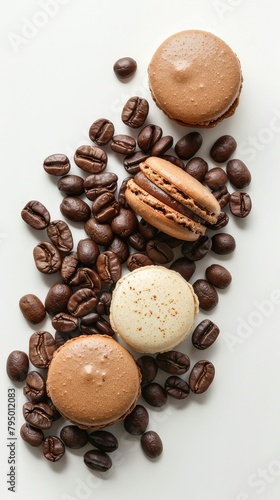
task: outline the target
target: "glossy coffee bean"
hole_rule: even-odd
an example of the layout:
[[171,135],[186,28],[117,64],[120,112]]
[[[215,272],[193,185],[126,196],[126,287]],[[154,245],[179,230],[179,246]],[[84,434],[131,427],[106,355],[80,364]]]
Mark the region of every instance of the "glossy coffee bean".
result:
[[212,242],[210,237],[206,235],[204,235],[199,237],[196,241],[192,242],[193,241],[188,241],[184,242],[181,248],[182,253],[187,259],[192,261],[196,261],[200,260],[206,256],[210,250],[212,245]]
[[46,383],[44,378],[41,373],[33,370],[28,373],[25,383],[26,384],[23,389],[23,393],[28,400],[35,403],[41,402],[45,399],[46,395]]
[[153,147],[162,136],[162,131],[161,127],[153,124],[149,124],[142,128],[138,135],[137,139],[137,143],[140,149],[145,153],[151,151]]
[[200,394],[205,392],[209,387],[213,381],[215,374],[215,369],[212,363],[206,360],[199,360],[193,367],[190,374],[189,381],[190,390],[196,394]]
[[111,327],[109,322],[105,319],[101,317],[98,313],[93,312],[86,315],[81,318],[79,328],[82,333],[88,335],[98,334],[103,335],[114,336],[114,332]]
[[119,154],[128,155],[134,153],[136,146],[136,142],[134,138],[128,135],[124,134],[120,134],[113,136],[113,137],[110,142],[110,147],[115,153]]
[[97,146],[83,145],[77,148],[75,153],[74,158],[76,165],[84,171],[93,174],[98,174],[104,171],[107,165],[108,158],[106,151]]
[[136,151],[136,152],[126,156],[123,161],[123,164],[125,169],[127,173],[133,176],[134,175],[140,171],[140,166],[139,168],[140,163],[145,161],[149,156],[149,154],[144,153],[141,151]]
[[137,63],[133,58],[129,57],[123,57],[121,58],[120,58],[114,63],[113,68],[114,72],[118,78],[123,79],[130,77],[136,72],[137,67]]
[[31,363],[37,368],[43,369],[48,367],[50,363],[54,353],[56,349],[55,340],[52,334],[43,330],[34,332],[30,337],[29,342],[29,358]]
[[184,169],[185,165],[183,161],[176,156],[175,156],[171,154],[163,154],[165,155],[161,155],[162,159],[163,159],[170,162],[171,163],[182,169]]
[[90,218],[91,214],[91,210],[89,206],[85,201],[78,197],[71,196],[67,196],[63,198],[63,199],[60,205],[60,210],[62,214],[68,219],[74,222],[86,222]]
[[106,430],[101,429],[103,430],[98,430],[90,432],[89,435],[89,440],[90,444],[91,444],[100,450],[109,453],[114,451],[119,448],[118,447],[118,441],[114,434]]
[[74,316],[79,318],[91,312],[94,308],[97,302],[97,298],[96,294],[92,289],[88,288],[80,288],[73,293],[70,297],[67,306],[68,312]]
[[229,217],[227,213],[223,211],[221,211],[217,219],[217,222],[214,224],[207,226],[209,227],[213,230],[218,230],[223,228],[227,225],[229,221]]
[[249,185],[251,181],[251,174],[248,168],[242,160],[236,159],[232,159],[227,163],[226,170],[230,182],[236,189],[243,189]]
[[192,336],[192,342],[193,346],[200,350],[204,350],[210,347],[216,340],[220,332],[219,328],[215,323],[208,319],[204,319],[198,324],[193,331]]
[[127,240],[130,246],[139,252],[144,252],[146,249],[147,241],[144,237],[140,232],[136,232],[128,237],[128,240]]
[[157,374],[158,368],[155,358],[149,355],[143,355],[138,358],[136,362],[140,370],[142,378],[142,385],[153,382]]
[[177,375],[173,375],[169,377],[168,377],[165,382],[165,389],[168,395],[175,399],[182,400],[180,399],[185,399],[189,395],[190,389],[188,383],[178,376]]
[[112,466],[112,461],[110,457],[106,452],[99,450],[92,449],[92,450],[87,451],[84,455],[84,462],[87,467],[92,470],[101,472],[105,472],[109,470]]
[[56,462],[60,460],[64,455],[65,451],[65,447],[64,444],[61,439],[56,436],[49,436],[44,439],[44,440],[42,444],[42,448],[44,457],[48,460],[52,462]]
[[224,208],[228,203],[230,198],[230,194],[226,185],[212,191],[213,196],[215,197],[219,204],[221,208]]
[[46,241],[43,241],[37,244],[33,250],[33,256],[35,264],[38,270],[39,271],[44,274],[53,274],[59,271],[61,267],[62,262],[61,255],[58,249],[50,242]]
[[136,96],[132,96],[134,97],[129,98],[124,106],[121,114],[121,118],[123,122],[128,126],[132,128],[137,128],[141,127],[144,123],[148,115],[149,109],[149,104],[147,100],[143,98]]
[[78,196],[83,194],[84,192],[84,180],[81,176],[69,174],[64,176],[59,179],[57,185],[59,190],[63,193],[70,196]]
[[119,212],[117,216],[112,219],[111,224],[111,228],[114,234],[120,236],[118,237],[127,238],[136,231],[138,227],[138,221],[136,216],[134,212],[130,209],[126,209],[121,207]]
[[234,138],[230,135],[223,135],[217,139],[213,145],[210,150],[210,155],[213,160],[218,163],[222,163],[228,161],[230,157],[234,152],[237,146],[237,144]]
[[149,415],[147,410],[143,405],[137,404],[130,414],[125,417],[124,422],[124,427],[127,432],[132,435],[136,435],[140,436],[145,432],[148,426],[149,420]]
[[155,262],[162,265],[168,263],[172,261],[174,257],[174,253],[172,249],[168,244],[163,241],[157,240],[158,239],[153,239],[148,242],[146,246],[146,251],[149,258]]
[[153,265],[154,263],[146,254],[135,252],[129,256],[126,262],[126,266],[129,271],[132,271],[139,268],[149,265]]
[[104,246],[110,245],[114,238],[114,234],[110,224],[107,223],[105,224],[98,223],[94,217],[91,217],[85,224],[84,228],[86,233],[95,243],[99,245]]
[[113,123],[109,120],[105,118],[101,118],[94,121],[89,130],[89,138],[99,146],[103,146],[109,143],[112,138],[114,134],[114,127]]
[[21,382],[25,380],[27,376],[29,367],[29,361],[28,357],[26,353],[20,350],[14,350],[8,355],[6,363],[6,372],[10,380],[14,382]]
[[173,143],[173,137],[169,135],[165,136],[162,136],[153,146],[151,150],[151,156],[158,156],[156,157],[162,156],[172,147]]
[[206,278],[211,284],[217,288],[222,289],[227,288],[230,284],[232,280],[232,277],[229,271],[223,266],[219,264],[212,264],[206,268],[205,273]]
[[158,234],[158,230],[148,222],[141,218],[138,224],[138,229],[141,234],[148,240],[149,239],[156,238],[154,237]]
[[158,367],[162,370],[170,374],[175,375],[179,375],[183,374],[187,372],[190,366],[190,361],[189,357],[185,354],[181,352],[174,350],[166,352],[157,354],[155,359]]
[[152,459],[154,459],[160,456],[163,450],[163,446],[162,441],[159,435],[154,431],[146,431],[141,437],[141,446],[146,456],[147,456]]
[[105,193],[115,193],[117,189],[117,185],[118,177],[115,173],[111,172],[103,172],[99,174],[94,174],[88,175],[84,181],[84,189],[86,197],[90,200],[93,201],[101,195]]
[[113,240],[109,246],[106,250],[112,251],[115,255],[116,254],[122,264],[125,262],[129,256],[129,247],[127,242],[117,236],[115,236]]
[[251,211],[252,206],[252,202],[249,194],[245,192],[240,191],[236,191],[232,193],[231,194],[229,200],[229,205],[231,213],[236,217],[240,218],[244,218],[248,216]]
[[208,164],[203,158],[199,157],[192,157],[187,163],[185,167],[185,171],[202,183],[206,174],[208,170]]
[[198,298],[200,308],[206,311],[212,310],[218,303],[219,298],[216,290],[214,286],[210,284],[207,280],[202,279],[198,279],[193,283],[193,287],[194,291]]
[[120,186],[118,196],[118,201],[120,205],[124,208],[129,208],[129,206],[127,202],[125,197],[125,193],[127,186],[128,181],[133,178],[131,177],[133,176],[129,176],[124,178]]
[[90,288],[96,293],[100,291],[102,283],[100,278],[97,272],[90,268],[84,267],[78,267],[77,271],[69,283],[72,287],[73,286],[81,288]]
[[22,313],[26,320],[33,324],[37,324],[41,322],[45,318],[46,314],[46,310],[41,300],[36,295],[32,294],[26,294],[20,298],[19,302],[19,306]]
[[100,195],[96,198],[92,204],[92,212],[95,219],[99,223],[104,223],[108,222],[118,214],[120,209],[120,206],[113,193],[106,192]]
[[235,250],[236,246],[236,242],[233,236],[228,233],[222,232],[221,232],[212,236],[212,251],[220,255],[226,255],[231,253]]
[[101,316],[105,315],[109,316],[111,303],[112,297],[112,293],[108,291],[101,291],[101,292],[97,294],[98,300],[96,307],[96,312]]
[[79,449],[83,447],[87,444],[89,440],[89,436],[87,431],[78,427],[75,425],[68,424],[70,425],[66,425],[61,429],[60,433],[60,437],[61,439],[64,443],[67,448],[74,449]]
[[25,423],[21,426],[20,431],[20,435],[23,440],[31,446],[34,447],[39,447],[43,442],[44,438],[44,434],[42,430],[34,427],[27,423]]
[[120,278],[122,273],[122,269],[120,260],[114,252],[108,250],[101,253],[98,257],[96,263],[96,268],[99,275],[102,281],[107,284],[112,284],[117,282]]
[[69,253],[73,248],[73,238],[72,233],[68,225],[65,221],[61,220],[54,220],[48,225],[47,230],[47,235],[51,241],[59,251],[65,253]]
[[74,331],[78,328],[78,319],[72,315],[65,312],[62,312],[57,314],[53,317],[51,321],[52,325],[53,328],[59,332],[70,333]]
[[70,168],[70,162],[67,156],[63,154],[54,154],[49,156],[44,160],[43,167],[46,173],[56,176],[61,176],[65,175],[69,172]]
[[56,283],[51,286],[46,296],[45,301],[45,308],[49,315],[53,316],[59,312],[66,311],[67,307],[68,301],[73,292],[71,287],[67,284],[63,283]]
[[225,171],[225,170],[220,167],[214,167],[207,171],[204,178],[204,183],[210,188],[208,189],[215,190],[220,189],[227,183],[228,179],[228,177]]
[[50,222],[50,214],[47,208],[40,202],[36,200],[30,200],[24,207],[21,212],[21,217],[24,221],[27,224],[34,229],[38,230],[42,230],[46,228]]
[[200,148],[202,144],[202,137],[200,133],[198,132],[191,132],[181,137],[183,138],[179,139],[175,145],[175,151],[178,157],[183,160],[187,160],[194,156],[197,153]]
[[77,245],[77,255],[78,261],[82,264],[87,267],[93,266],[95,263],[98,256],[100,252],[98,245],[90,238],[86,238],[79,240],[79,241]]
[[46,430],[50,429],[53,423],[54,411],[48,404],[43,402],[37,403],[28,402],[23,405],[23,415],[27,423],[28,423],[34,427],[39,429]]
[[152,383],[147,384],[142,387],[142,395],[144,399],[150,406],[157,407],[161,407],[166,404],[167,400],[167,397],[165,389],[158,383],[154,382],[150,382]]
[[188,282],[194,273],[196,268],[196,263],[193,261],[185,257],[181,257],[173,261],[173,262],[170,267],[170,269],[176,271]]

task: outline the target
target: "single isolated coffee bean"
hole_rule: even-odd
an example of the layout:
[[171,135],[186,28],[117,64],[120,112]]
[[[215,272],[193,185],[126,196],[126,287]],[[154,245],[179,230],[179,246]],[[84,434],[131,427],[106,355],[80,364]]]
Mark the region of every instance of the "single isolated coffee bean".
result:
[[109,453],[115,451],[118,447],[118,441],[114,434],[106,430],[100,429],[102,430],[99,430],[93,431],[88,434],[89,442],[94,446],[100,450]]
[[97,223],[99,222],[92,216],[85,224],[84,228],[86,233],[95,243],[99,245],[104,246],[110,245],[114,238],[114,234],[110,224],[106,223],[106,224]]
[[140,370],[142,377],[142,385],[153,382],[157,374],[158,368],[155,358],[149,355],[141,355],[136,361],[137,364],[140,369]]
[[163,446],[162,441],[159,435],[154,431],[146,431],[141,437],[141,446],[146,456],[147,456],[152,459],[154,459],[160,456],[163,450]]
[[80,288],[73,293],[70,297],[68,302],[67,307],[69,313],[76,317],[81,317],[87,314],[92,311],[97,303],[97,298],[96,294],[92,289],[88,288]]
[[197,349],[204,350],[210,347],[216,340],[220,332],[218,326],[209,319],[205,319],[198,324],[193,331],[192,336],[192,343]]
[[78,427],[75,425],[68,424],[70,425],[66,425],[61,429],[60,433],[60,437],[63,442],[64,442],[65,446],[71,449],[79,449],[83,447],[87,444],[89,440],[89,436],[87,431]]
[[44,430],[47,430],[51,428],[53,421],[54,414],[54,410],[49,404],[41,402],[37,403],[28,402],[23,404],[23,415],[27,423],[28,423],[34,427]]
[[173,137],[169,135],[165,136],[162,136],[153,146],[151,150],[151,156],[155,156],[159,157],[164,155],[166,151],[167,151],[172,147],[173,143]]
[[202,144],[202,135],[198,132],[191,132],[181,137],[183,138],[179,139],[175,145],[175,151],[178,157],[183,160],[188,160],[194,156],[198,151],[200,148]]
[[127,125],[132,128],[137,128],[141,127],[144,123],[148,115],[149,109],[149,104],[147,100],[143,98],[136,96],[132,96],[134,97],[129,98],[123,108],[121,116],[122,121]]
[[25,383],[26,384],[23,389],[23,393],[28,400],[34,403],[42,402],[46,396],[46,383],[44,377],[38,372],[33,370],[28,373]]
[[188,383],[178,376],[176,375],[171,375],[173,376],[168,377],[165,382],[165,389],[168,395],[174,398],[179,400],[184,399],[189,395],[190,389]]
[[43,330],[34,332],[30,337],[29,342],[29,358],[31,363],[37,368],[43,369],[48,367],[56,349],[55,340],[52,334],[46,331]]
[[42,444],[42,448],[44,457],[48,460],[52,462],[56,462],[60,460],[64,455],[65,451],[65,447],[64,444],[61,439],[56,436],[49,436],[44,439],[44,440]]
[[101,279],[104,283],[111,284],[116,283],[120,278],[122,273],[122,269],[120,260],[114,252],[108,250],[101,253],[100,254],[97,259],[96,264],[97,271]]
[[200,308],[206,311],[212,310],[218,303],[219,299],[218,294],[214,286],[206,280],[202,279],[198,279],[193,283],[193,287],[194,291],[198,298]]
[[62,177],[58,180],[57,186],[59,190],[60,191],[65,194],[71,196],[79,196],[83,194],[84,192],[84,180],[81,176],[69,174]]
[[95,293],[99,292],[101,289],[102,283],[100,278],[97,272],[90,268],[83,267],[79,267],[76,273],[71,280],[69,284],[72,286],[75,286],[81,288],[88,288],[92,289]]
[[104,223],[108,222],[116,216],[119,212],[120,206],[113,193],[106,192],[100,195],[93,201],[92,206],[92,212],[94,216],[98,223]]
[[56,314],[52,319],[51,324],[52,322],[52,327],[59,332],[70,333],[74,331],[78,328],[78,323],[79,325],[78,319],[72,315],[65,312],[63,312]]
[[206,278],[211,284],[217,288],[222,289],[227,288],[230,284],[232,280],[232,277],[229,271],[223,266],[219,264],[212,264],[206,268],[205,273]]
[[161,127],[153,124],[149,124],[142,128],[138,135],[137,139],[137,143],[140,149],[145,153],[151,151],[153,147],[162,136],[162,131]]
[[54,316],[56,314],[67,310],[68,301],[73,292],[71,287],[65,283],[56,283],[52,285],[47,294],[45,300],[45,306],[46,310],[50,316]]
[[212,363],[206,360],[199,360],[193,367],[190,374],[189,381],[190,390],[196,394],[200,394],[205,392],[209,387],[213,381],[215,374],[215,369]]
[[128,135],[124,134],[119,134],[114,136],[113,136],[110,142],[110,147],[115,153],[119,154],[128,155],[134,153],[136,146],[136,142],[134,138]]
[[84,181],[84,188],[86,197],[90,200],[93,201],[101,195],[105,193],[115,193],[117,189],[117,185],[118,177],[115,173],[111,172],[103,172],[99,174],[92,174],[87,176]]
[[126,209],[121,206],[119,213],[113,219],[111,222],[111,228],[114,234],[120,236],[118,237],[127,238],[136,231],[138,227],[138,220],[134,212],[130,209]]
[[20,350],[14,350],[8,355],[6,363],[6,372],[10,380],[14,382],[21,382],[25,380],[27,376],[29,367],[29,361],[28,357],[26,353]]
[[193,261],[197,261],[200,260],[206,256],[210,250],[212,245],[212,242],[210,237],[206,235],[204,235],[199,237],[196,241],[185,241],[182,246],[181,249],[182,254],[189,260]]
[[193,177],[197,179],[199,182],[203,183],[204,179],[205,176],[208,170],[208,164],[203,158],[199,157],[192,157],[187,163],[184,169],[188,173]]
[[21,427],[20,430],[20,434],[21,438],[31,446],[35,447],[39,447],[43,442],[44,438],[44,434],[42,430],[34,427],[28,423],[24,423]]
[[70,171],[70,162],[68,158],[65,154],[54,154],[49,156],[44,160],[43,167],[46,173],[56,176],[62,176],[66,174]]
[[86,238],[79,240],[79,241],[77,245],[77,253],[78,261],[85,266],[89,267],[94,265],[98,256],[100,252],[98,245],[90,238]]
[[130,414],[127,415],[124,420],[124,427],[127,432],[132,435],[136,435],[140,436],[145,432],[148,426],[149,420],[149,415],[147,410],[143,405],[137,404]]
[[218,163],[222,163],[228,161],[230,157],[234,152],[236,150],[237,144],[234,138],[230,135],[224,135],[220,137],[219,137],[212,146],[210,150],[210,155],[213,160]]
[[189,357],[185,354],[175,350],[157,354],[155,359],[158,367],[162,370],[170,374],[175,375],[179,375],[183,374],[187,372],[190,366],[190,361]]
[[105,118],[101,118],[94,121],[89,130],[89,138],[99,146],[103,146],[109,143],[112,138],[114,134],[114,127],[113,123],[109,120]]
[[108,159],[106,151],[97,146],[83,145],[77,148],[75,153],[74,158],[76,165],[84,171],[93,174],[97,174],[102,172],[106,169]]
[[30,200],[24,207],[21,212],[21,216],[24,222],[34,229],[38,230],[42,230],[46,228],[50,222],[50,214],[47,208],[40,202],[36,200]]
[[230,194],[229,203],[230,210],[232,214],[236,217],[243,218],[247,217],[251,211],[252,205],[251,199],[249,194],[245,192],[240,191],[236,191]]
[[72,233],[68,225],[65,221],[61,220],[54,220],[48,225],[47,230],[47,235],[51,241],[59,251],[65,253],[69,253],[73,248],[73,238]]
[[196,268],[196,263],[193,261],[185,257],[181,257],[173,261],[173,262],[170,267],[170,269],[176,271],[188,282],[194,273]]
[[210,188],[208,189],[215,190],[220,189],[227,183],[228,179],[228,177],[225,171],[225,170],[220,167],[214,167],[206,172],[204,179],[204,183]]
[[63,198],[63,199],[60,205],[60,210],[62,214],[68,219],[74,222],[86,222],[90,218],[91,214],[91,210],[89,206],[85,201],[78,197],[71,196],[67,196]]
[[129,78],[130,77],[136,72],[137,68],[137,63],[133,58],[129,57],[124,57],[120,58],[114,63],[113,68],[114,72],[118,78],[123,79]]
[[142,395],[144,399],[150,406],[157,407],[161,407],[166,404],[167,400],[167,397],[165,389],[160,384],[155,382],[152,382],[143,386],[142,387]]
[[248,168],[242,160],[236,159],[232,159],[227,163],[226,170],[230,182],[236,189],[243,189],[249,185],[251,181],[251,174]]
[[37,324],[44,320],[46,314],[46,310],[41,300],[35,295],[29,293],[21,297],[19,301],[19,306],[22,313],[26,320],[33,324]]
[[228,233],[221,232],[212,236],[212,251],[220,255],[226,255],[231,253],[235,250],[236,246],[236,242],[233,236]]
[[39,271],[44,274],[53,274],[59,271],[61,267],[62,262],[61,255],[59,251],[52,243],[47,241],[44,241],[37,244],[33,250],[33,256],[35,264],[38,270]]
[[101,472],[105,472],[109,470],[112,466],[112,461],[110,456],[105,452],[101,450],[97,450],[93,449],[88,451],[84,454],[84,462],[87,467],[92,470]]

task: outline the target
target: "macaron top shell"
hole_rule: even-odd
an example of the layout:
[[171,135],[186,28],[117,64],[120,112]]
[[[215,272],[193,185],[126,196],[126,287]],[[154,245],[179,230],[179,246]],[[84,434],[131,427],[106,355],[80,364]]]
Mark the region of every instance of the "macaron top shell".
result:
[[242,82],[242,76],[240,62],[236,55],[226,43],[214,34],[200,30],[187,30],[172,35],[161,44],[153,56],[148,69],[149,83],[152,95],[158,106],[171,118],[183,124],[189,124],[206,126],[226,114],[238,98],[241,90]]
[[64,418],[82,428],[94,429],[104,427],[124,418],[134,407],[140,394],[141,376],[137,365],[131,353],[110,336],[95,334],[97,335],[83,335],[69,340],[56,351],[49,367],[47,381],[47,391],[54,405]]
[[152,265],[137,269],[125,275],[118,281],[113,293],[110,312],[110,320],[113,330],[119,335],[121,339],[138,352],[151,354],[171,350],[186,338],[193,326],[194,320],[198,312],[198,300],[191,285],[177,272],[161,266]]

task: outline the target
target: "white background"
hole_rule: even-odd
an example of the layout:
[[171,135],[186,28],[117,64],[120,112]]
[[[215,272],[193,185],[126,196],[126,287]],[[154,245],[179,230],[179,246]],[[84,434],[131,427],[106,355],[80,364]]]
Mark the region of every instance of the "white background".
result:
[[[1,498],[33,498],[63,500],[152,498],[162,500],[181,497],[193,500],[280,500],[280,393],[279,211],[280,106],[279,83],[280,69],[279,2],[255,0],[143,0],[137,3],[127,0],[109,1],[41,0],[0,0],[1,63],[0,122],[1,159],[0,238],[1,272],[1,419]],[[89,143],[88,130],[93,121],[104,116],[113,120],[117,133],[128,132],[120,119],[122,105],[133,95],[145,96],[150,102],[149,122],[159,124],[177,140],[189,130],[170,123],[152,103],[147,85],[147,66],[154,51],[163,40],[175,32],[195,28],[211,31],[225,40],[239,56],[243,70],[244,84],[239,107],[234,116],[208,131],[202,131],[204,142],[199,154],[208,160],[208,152],[215,139],[226,133],[232,134],[239,144],[235,155],[246,163],[252,174],[252,183],[248,189],[253,201],[253,209],[246,221],[231,220],[227,229],[236,239],[237,249],[229,258],[219,258],[212,253],[207,263],[222,262],[234,276],[230,288],[221,293],[218,307],[207,315],[201,312],[198,320],[209,317],[219,325],[221,333],[215,345],[203,353],[195,352],[188,340],[181,347],[195,361],[205,356],[216,366],[216,378],[208,393],[179,402],[170,402],[158,411],[150,410],[150,429],[156,430],[163,440],[164,452],[154,463],[143,455],[138,439],[124,433],[122,426],[114,426],[120,443],[119,450],[112,455],[113,467],[107,474],[96,474],[86,469],[82,461],[83,450],[69,451],[59,464],[48,463],[37,449],[30,448],[18,438],[17,444],[16,494],[7,491],[7,475],[8,470],[7,389],[14,386],[5,374],[6,356],[14,349],[27,350],[29,337],[35,329],[23,319],[18,306],[19,298],[26,293],[36,293],[43,301],[52,280],[37,273],[31,252],[42,236],[29,229],[19,215],[26,201],[37,198],[47,206],[53,219],[61,217],[59,207],[61,196],[56,187],[56,181],[43,171],[42,162],[47,155],[59,152],[69,154],[73,173],[79,173],[73,162],[73,154],[78,145]],[[128,54],[139,63],[136,75],[127,84],[118,81],[112,70],[115,60]],[[17,411],[17,438],[22,422],[22,384],[16,387]],[[127,175],[116,156],[111,154],[108,169],[116,171],[121,179]],[[75,241],[84,236],[83,229],[74,228]],[[194,276],[201,277],[206,266],[203,262]],[[51,329],[48,318],[40,327]]]

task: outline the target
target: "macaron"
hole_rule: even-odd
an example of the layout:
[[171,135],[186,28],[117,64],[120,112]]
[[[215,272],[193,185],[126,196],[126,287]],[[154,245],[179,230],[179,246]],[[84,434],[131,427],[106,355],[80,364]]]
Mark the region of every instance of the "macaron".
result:
[[113,292],[110,313],[110,322],[113,329],[123,342],[139,353],[145,353],[152,354],[171,350],[184,340],[190,333],[199,310],[198,300],[192,286],[177,272],[161,266],[152,265],[139,268],[123,276],[117,283]]
[[141,375],[138,367],[131,353],[114,339],[110,336],[97,334],[95,335],[84,335],[73,338],[57,349],[49,366],[47,380],[47,392],[57,410],[67,420],[81,428],[90,429],[97,429],[107,426],[124,419],[126,415],[130,413],[135,406],[141,391]]
[[149,157],[139,165],[141,171],[128,181],[125,193],[125,197],[128,203],[138,215],[158,229],[175,238],[188,241],[194,241],[205,234],[207,226],[216,223],[221,210],[220,206],[217,200],[207,187],[185,171],[168,161],[158,157]]
[[164,41],[155,52],[148,67],[149,86],[153,98],[158,107],[171,119],[184,126],[207,128],[213,127],[224,119],[233,115],[238,105],[243,79],[240,62],[237,56],[229,46],[221,39],[212,33],[201,30],[186,30],[172,35]]

